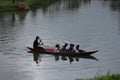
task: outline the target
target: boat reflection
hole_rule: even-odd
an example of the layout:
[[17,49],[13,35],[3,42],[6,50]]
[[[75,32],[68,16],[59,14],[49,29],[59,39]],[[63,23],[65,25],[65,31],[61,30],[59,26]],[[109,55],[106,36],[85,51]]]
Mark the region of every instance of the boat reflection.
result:
[[[66,55],[68,56],[58,55],[51,55],[54,56],[55,61],[61,61],[59,60],[65,61],[69,61],[71,63],[77,61],[75,62],[79,62],[80,59],[89,59],[99,61],[98,59],[93,56],[89,55],[85,55],[75,56],[70,56]],[[40,61],[41,62],[42,59],[44,55],[48,55],[49,54],[39,53],[33,53],[33,61],[35,61],[37,65]]]
[[36,63],[37,65],[40,61],[41,63],[41,55],[38,53],[33,53],[33,61],[37,62]]
[[59,61],[60,60],[65,61],[69,61],[71,63],[75,61],[77,62],[81,59],[83,58],[84,59],[90,59],[98,61],[98,59],[93,56],[89,55],[79,56],[66,56],[54,55],[55,59],[55,61]]

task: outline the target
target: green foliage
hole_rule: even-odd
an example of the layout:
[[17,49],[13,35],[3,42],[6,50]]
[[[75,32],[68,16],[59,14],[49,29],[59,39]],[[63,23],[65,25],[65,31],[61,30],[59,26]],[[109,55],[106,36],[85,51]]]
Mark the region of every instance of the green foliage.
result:
[[28,4],[26,5],[32,6],[37,3],[37,0],[24,0],[24,3]]
[[17,9],[16,4],[17,3],[13,4],[10,0],[8,1],[0,1],[0,11],[1,11],[14,10],[16,10]]
[[120,74],[113,74],[109,75],[111,74],[105,74],[107,75],[102,76],[104,75],[99,76],[89,79],[75,79],[78,80],[120,80]]
[[[0,0],[0,11],[5,11],[18,10],[17,4],[18,2],[18,0],[15,0],[15,3],[13,5],[12,0],[1,0],[3,1]],[[34,5],[35,4],[37,0],[24,0],[24,4],[25,3],[30,6]]]
[[[3,1],[0,0],[0,11],[4,11],[13,10],[18,10],[18,7],[17,6],[18,0],[15,0],[15,3],[13,5],[12,0],[1,0]],[[45,7],[46,6],[47,6],[58,1],[59,0],[23,0],[25,4],[26,4],[31,7],[31,6],[35,6],[33,5],[38,4]]]

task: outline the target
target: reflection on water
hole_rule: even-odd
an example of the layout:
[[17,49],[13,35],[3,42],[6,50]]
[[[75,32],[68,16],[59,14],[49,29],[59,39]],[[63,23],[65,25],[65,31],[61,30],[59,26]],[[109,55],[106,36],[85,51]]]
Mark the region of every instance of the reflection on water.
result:
[[[48,12],[48,11],[52,13],[56,12],[57,11],[61,12],[60,11],[68,10],[72,10],[73,11],[79,9],[82,4],[86,5],[89,4],[90,4],[91,0],[54,0],[50,2],[45,5],[43,5],[42,4],[42,8],[41,6],[41,4],[38,3],[42,1],[40,0],[41,1],[38,0],[38,2],[36,6],[34,7],[36,8],[31,9],[32,13],[34,13],[35,16],[37,10],[36,9],[40,6],[44,13]],[[18,23],[23,23],[26,18],[27,12],[29,11],[19,11],[15,12],[7,12],[3,13],[5,12],[0,13],[0,25],[2,26],[6,26],[10,25],[15,26],[17,22]]]
[[[40,1],[38,0],[38,2],[36,6],[35,5],[33,9],[31,9],[34,14],[36,12],[38,7],[39,7],[44,10],[43,11],[43,12],[47,12],[48,11],[54,13],[52,12],[59,11],[59,13],[62,9],[62,11],[65,10],[69,10],[73,11],[78,9],[82,7],[80,6],[90,5],[91,4],[91,0],[53,0],[45,5],[42,5],[41,7],[41,0]],[[110,6],[111,10],[116,11],[120,11],[120,1],[118,0],[113,1],[115,0],[101,0],[105,3],[110,5],[108,6]],[[6,23],[6,20],[2,18],[9,17],[8,19],[11,21],[13,21],[9,23],[14,23],[15,17],[15,13],[14,11],[12,15],[8,13],[7,15],[5,14],[6,15],[0,14],[0,19],[2,19],[4,23],[5,21]],[[27,11],[17,11],[17,13],[16,13],[18,16],[20,20],[26,19],[25,18]]]
[[41,63],[41,55],[38,53],[32,53],[33,55],[33,61],[37,62],[36,63],[37,65],[40,61]]
[[[19,11],[15,12],[15,11],[10,12],[1,12],[0,15],[0,49],[3,53],[4,54],[14,54],[10,52],[14,52],[16,54],[18,53],[15,52],[17,48],[19,47],[15,46],[16,45],[18,44],[17,39],[17,38],[19,34],[20,29],[21,30],[24,23],[24,22],[27,12],[21,11],[23,12]],[[17,44],[16,43],[17,41]]]
[[110,5],[111,10],[116,11],[120,11],[120,0],[104,0],[106,3],[109,2],[109,7]]
[[17,13],[16,13],[21,21],[25,19],[28,12],[29,11],[17,11]]
[[119,34],[120,34],[120,0],[114,0],[116,1],[112,0],[111,0],[110,4],[111,10],[116,11],[118,11],[119,13],[118,12],[119,18]]
[[[60,11],[58,12],[69,10],[74,11],[75,9],[75,11],[79,9],[80,7],[81,9],[81,6],[89,5],[91,4],[91,0],[54,0],[50,2],[45,5],[40,6],[42,5],[38,2],[42,2],[41,1],[41,0],[40,1],[38,0],[38,1],[37,5],[32,9],[31,10],[33,14],[34,12],[34,17],[36,13],[39,6],[43,11],[45,13],[50,12],[52,14],[55,12]],[[28,11],[16,11],[18,12],[14,12],[11,14],[8,13],[10,12],[6,13],[0,13],[0,22],[2,22],[2,24],[0,23],[1,25],[13,25],[13,27],[16,20],[16,23],[18,19],[23,22],[25,19]],[[111,9],[111,10],[115,11],[119,11],[120,13],[120,1],[118,0],[113,1],[115,0],[104,0],[102,1],[106,4],[110,4],[109,5]],[[6,24],[6,22],[10,22],[8,23]]]
[[[98,59],[93,56],[89,55],[77,56],[70,56],[56,55],[51,55],[54,56],[56,62],[57,61],[61,61],[59,60],[65,61],[69,61],[71,63],[77,61],[75,62],[79,62],[80,59],[90,59],[98,61]],[[43,54],[39,53],[32,53],[33,55],[33,61],[37,62],[35,63],[37,64],[42,61],[42,59],[41,55],[44,55],[44,52]]]
[[[51,5],[51,3],[48,4],[44,7],[42,7],[43,11],[44,12],[45,12],[49,11],[53,13],[53,12],[58,11],[59,11],[63,10],[61,11],[66,10],[72,10],[73,11],[78,9],[82,6],[85,5],[83,6],[88,5],[92,4],[91,3],[91,0],[58,0],[56,1],[55,2],[55,3]],[[120,1],[118,0],[100,0],[107,4],[109,4],[109,5],[111,9],[111,10],[116,11],[120,11]],[[40,6],[39,1],[37,7]]]
[[[111,69],[111,73],[120,73],[119,66],[120,68],[119,62],[120,64],[119,56],[120,48],[119,50],[120,42],[120,35],[117,34],[119,33],[120,34],[120,13],[119,0],[64,0],[53,0],[56,1],[46,5],[45,4],[42,8],[39,4],[35,7],[36,8],[29,11],[30,12],[20,11],[0,12],[0,76],[1,80],[39,80],[37,79],[46,80],[73,80],[80,77],[87,78],[95,76],[96,72],[99,70],[106,74],[107,71]],[[28,54],[26,48],[27,47],[32,45],[31,43],[36,35],[40,35],[44,43],[54,46],[57,42],[61,44],[67,41],[71,43],[80,44],[82,49],[89,50],[99,49],[97,50],[101,51],[91,57],[92,56],[82,56],[78,57],[64,56],[57,56],[57,55],[44,58],[47,55],[32,54]],[[37,62],[35,63],[40,63],[40,64],[39,68],[33,61]],[[95,61],[96,59],[97,61],[96,56],[99,60],[99,62]],[[91,60],[88,59],[93,59]],[[45,75],[42,74],[47,74]],[[10,76],[8,77],[5,76]]]
[[13,27],[19,24],[19,25],[24,22],[25,19],[27,14],[27,11],[19,11],[15,12],[4,12],[0,13],[0,27],[2,27],[6,26],[4,27],[8,26],[12,26]]
[[119,32],[120,35],[120,0],[103,0],[103,4],[105,4],[109,5],[110,9],[113,11],[118,13],[118,14],[119,20],[118,18],[119,24],[119,30],[118,28]]
[[78,62],[81,58],[84,59],[90,59],[98,61],[98,59],[93,56],[89,55],[90,56],[66,56],[54,55],[55,59],[55,61],[59,61],[60,60],[65,61],[69,61],[71,63],[75,61]]
[[53,13],[59,11],[59,12],[62,11],[71,10],[72,11],[76,10],[75,11],[79,9],[82,5],[86,5],[90,4],[91,0],[58,0],[56,3],[50,6],[45,8],[46,9],[43,8],[44,13],[45,12],[49,12],[48,11],[51,13]]
[[15,15],[13,11],[13,14],[9,14],[8,12],[6,16],[6,13],[1,14],[3,13],[0,13],[0,21],[1,27],[5,25],[7,26],[8,25],[14,25],[15,19]]

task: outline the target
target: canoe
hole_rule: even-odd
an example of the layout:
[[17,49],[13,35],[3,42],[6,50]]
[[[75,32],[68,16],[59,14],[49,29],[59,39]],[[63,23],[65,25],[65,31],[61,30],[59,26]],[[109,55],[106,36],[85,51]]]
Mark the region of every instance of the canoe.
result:
[[76,56],[89,55],[93,54],[99,51],[97,50],[87,51],[78,53],[74,52],[66,52],[68,53],[62,52],[54,52],[54,48],[45,48],[46,52],[40,52],[40,50],[39,49],[35,49],[30,47],[26,47],[30,50],[27,52],[31,53],[35,53],[46,54],[56,55],[69,56]]

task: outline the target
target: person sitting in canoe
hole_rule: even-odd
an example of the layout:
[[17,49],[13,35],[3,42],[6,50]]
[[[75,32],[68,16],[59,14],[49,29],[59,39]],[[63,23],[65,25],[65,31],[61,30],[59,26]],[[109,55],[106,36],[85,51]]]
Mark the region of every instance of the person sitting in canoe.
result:
[[[39,36],[36,36],[36,39],[34,40],[34,42],[33,42],[33,48],[35,48],[35,49],[40,49],[40,51],[45,51],[45,49],[42,47],[39,46],[39,45],[43,45],[43,42],[41,40]],[[40,41],[38,42],[38,40]],[[40,39],[40,40],[39,39]]]
[[62,48],[61,51],[62,52],[67,52],[68,51],[67,47],[68,45],[69,44],[65,43]]
[[80,49],[80,45],[76,45],[75,53],[76,51],[76,53],[85,52],[85,51]]
[[54,51],[55,52],[60,52],[61,51],[60,46],[59,44],[56,44]]
[[70,49],[69,47],[68,52],[75,52],[74,48],[74,44],[70,44]]

